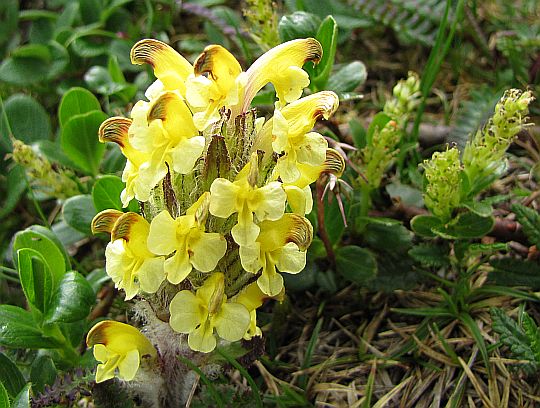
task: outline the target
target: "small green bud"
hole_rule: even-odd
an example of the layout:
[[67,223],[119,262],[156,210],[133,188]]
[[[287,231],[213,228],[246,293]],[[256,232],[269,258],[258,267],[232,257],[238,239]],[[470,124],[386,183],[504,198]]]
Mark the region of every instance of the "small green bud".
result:
[[419,90],[420,86],[420,81],[418,75],[413,72],[409,72],[407,79],[400,80],[393,89],[393,93],[394,97],[386,102],[383,111],[390,116],[399,122],[406,122],[411,113],[412,113],[420,101],[420,94]]
[[427,184],[424,190],[424,201],[427,208],[436,216],[445,221],[450,220],[453,210],[460,204],[460,179],[461,165],[459,159],[459,150],[454,147],[443,152],[435,152],[430,160],[424,161],[423,166],[425,170],[425,176]]
[[494,114],[486,124],[482,130],[478,131],[471,141],[467,143],[463,155],[463,159],[464,169],[471,183],[475,180],[484,177],[486,171],[490,171],[497,162],[503,160],[506,151],[522,127],[526,124],[529,104],[534,99],[530,91],[523,92],[516,89],[511,89],[506,92],[496,106]]

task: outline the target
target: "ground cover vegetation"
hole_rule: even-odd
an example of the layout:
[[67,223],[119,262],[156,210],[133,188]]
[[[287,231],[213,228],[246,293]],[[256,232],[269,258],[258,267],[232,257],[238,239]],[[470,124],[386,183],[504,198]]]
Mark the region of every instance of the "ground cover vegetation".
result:
[[0,407],[93,406],[97,407],[252,406],[303,407],[534,407],[539,403],[540,335],[539,191],[540,153],[537,94],[540,88],[540,6],[536,1],[340,0],[235,1],[209,0],[80,0],[4,1],[0,5],[0,156],[0,254]]

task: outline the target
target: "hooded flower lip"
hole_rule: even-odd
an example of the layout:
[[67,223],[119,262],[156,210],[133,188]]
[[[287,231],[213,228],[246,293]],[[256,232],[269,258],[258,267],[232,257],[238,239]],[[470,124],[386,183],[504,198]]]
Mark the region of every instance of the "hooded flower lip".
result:
[[129,131],[133,120],[121,117],[112,117],[103,122],[98,131],[98,136],[101,143],[112,142],[118,144],[123,154],[127,160],[122,176],[122,180],[127,184],[121,195],[121,202],[125,208],[133,198],[143,201],[147,201],[149,196],[150,191],[153,186],[148,183],[145,175],[151,158],[151,154],[135,149],[130,140],[129,135]]
[[188,76],[193,73],[193,68],[190,63],[170,46],[160,41],[152,39],[143,39],[135,44],[131,49],[130,58],[132,63],[137,65],[148,64],[153,67],[155,75],[162,84],[165,90],[178,90],[180,94],[185,95],[185,82]]
[[[297,214],[303,215],[310,213],[313,207],[313,199],[310,184],[314,182],[323,174],[331,174],[339,178],[343,173],[345,169],[345,161],[342,155],[334,149],[328,148],[326,151],[326,158],[323,164],[319,166],[312,166],[305,164],[298,163],[297,165],[300,175],[293,183],[284,183],[283,188],[287,195],[287,201],[292,211]],[[278,173],[273,176],[278,176]]]
[[141,291],[155,293],[164,279],[164,258],[155,255],[149,251],[146,244],[149,228],[148,222],[142,217],[135,213],[127,213],[123,214],[115,210],[105,210],[96,215],[92,222],[92,230],[96,232],[111,232],[111,242],[107,245],[105,253],[106,257],[106,272],[114,282],[116,287],[125,290],[127,300],[131,299]]
[[213,270],[226,251],[227,246],[225,238],[217,233],[207,233],[204,226],[207,212],[208,193],[204,193],[187,211],[186,215],[173,219],[166,209],[158,214],[152,221],[148,238],[148,248],[156,254],[165,255],[174,254],[165,261],[164,267],[168,282],[177,284],[185,279],[194,268],[202,272],[209,272]]
[[324,162],[328,145],[326,138],[315,132],[310,132],[318,119],[323,118],[327,119],[334,113],[338,106],[339,100],[335,93],[328,91],[323,91],[294,101],[280,110],[275,110],[274,117],[264,124],[255,141],[255,148],[267,152],[267,160],[270,156],[269,152],[274,152],[282,155],[278,160],[275,170],[284,183],[291,183],[300,177],[299,164],[306,164],[312,166],[319,166]]
[[245,334],[250,323],[250,314],[246,307],[239,303],[227,302],[227,297],[224,293],[224,274],[215,271],[194,294],[190,291],[184,290],[176,294],[170,304],[170,325],[176,332],[188,334],[188,345],[193,350],[207,353],[212,351],[216,346],[217,342],[214,328],[219,337],[231,342],[240,340]]
[[194,116],[197,127],[202,130],[219,119],[218,110],[225,106],[231,109],[233,118],[248,110],[253,99],[259,90],[269,83],[273,83],[278,99],[277,106],[280,107],[299,98],[304,90],[309,84],[309,75],[301,68],[306,61],[318,62],[322,55],[322,48],[319,42],[312,38],[289,41],[270,50],[257,59],[246,72],[242,72],[240,65],[233,55],[219,45],[213,45],[206,47],[202,54],[196,59],[194,74],[188,78],[186,96],[190,104],[198,111]]
[[240,247],[240,257],[243,268],[248,272],[255,273],[262,269],[261,275],[258,279],[257,283],[262,292],[270,296],[277,296],[283,288],[283,278],[276,270],[295,274],[300,272],[306,265],[306,251],[310,244],[313,236],[313,229],[310,223],[305,217],[294,214],[287,213],[280,219],[276,221],[263,221],[260,225],[260,233],[253,245]]
[[102,321],[93,326],[87,336],[86,341],[88,347],[94,347],[94,356],[101,364],[98,365],[96,373],[96,382],[99,383],[105,381],[114,377],[118,368],[118,377],[129,382],[134,378],[139,367],[141,358],[148,356],[152,358],[156,358],[157,354],[155,349],[148,339],[135,328],[129,325],[115,321]]
[[237,224],[232,228],[231,233],[236,243],[241,246],[253,244],[260,230],[253,220],[255,215],[258,221],[279,219],[285,211],[286,195],[280,182],[273,181],[261,187],[257,187],[255,183],[257,170],[257,156],[254,152],[251,160],[238,174],[234,182],[221,178],[215,179],[210,188],[210,214],[222,218],[227,218],[235,213],[239,214]]

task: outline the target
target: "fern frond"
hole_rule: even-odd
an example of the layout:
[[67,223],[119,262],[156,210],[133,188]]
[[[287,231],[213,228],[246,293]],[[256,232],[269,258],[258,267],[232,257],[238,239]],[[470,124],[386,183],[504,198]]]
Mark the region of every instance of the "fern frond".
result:
[[537,211],[519,204],[512,205],[512,210],[515,214],[518,222],[522,225],[523,231],[527,237],[530,242],[540,248],[540,216]]
[[446,3],[439,0],[389,0],[385,1],[377,0],[349,0],[349,4],[376,24],[378,23],[392,28],[398,36],[408,43],[419,43],[425,46],[431,46],[434,44],[439,24],[444,13]]

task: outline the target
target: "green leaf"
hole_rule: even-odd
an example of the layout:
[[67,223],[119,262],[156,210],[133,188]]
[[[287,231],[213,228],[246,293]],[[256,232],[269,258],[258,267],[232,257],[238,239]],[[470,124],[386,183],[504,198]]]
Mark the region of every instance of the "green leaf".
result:
[[450,263],[448,258],[449,250],[446,246],[437,245],[435,244],[428,243],[424,244],[417,245],[410,249],[408,253],[413,259],[419,262],[424,265],[432,267],[439,267],[448,266]]
[[112,54],[109,55],[107,69],[111,79],[115,82],[121,84],[125,84],[126,82],[125,78],[119,64],[118,60],[116,56]]
[[0,305],[0,346],[11,348],[27,348],[31,349],[50,348],[57,348],[62,345],[56,339],[46,336],[37,326],[30,312],[18,307],[10,305]]
[[412,230],[418,235],[423,237],[427,237],[431,238],[436,236],[434,232],[433,233],[433,228],[441,226],[442,224],[441,220],[437,217],[428,215],[417,215],[411,219],[410,225]]
[[496,308],[491,308],[490,312],[492,320],[492,327],[495,332],[499,333],[501,342],[510,348],[514,358],[530,361],[534,368],[536,367],[535,355],[531,347],[530,341],[524,331],[515,320],[506,315],[504,309]]
[[7,179],[5,184],[6,188],[3,205],[0,209],[0,219],[11,213],[18,203],[27,186],[24,168],[20,165],[16,165],[10,169],[7,175]]
[[[331,242],[334,246],[339,241],[345,229],[343,218],[338,203],[337,199],[333,198],[331,203],[325,202],[324,207],[325,227]],[[347,200],[343,202],[344,208],[344,212],[346,216],[349,214],[350,202]]]
[[13,259],[17,259],[17,252],[22,249],[29,248],[39,253],[46,263],[52,275],[55,288],[64,276],[66,270],[70,269],[71,267],[67,253],[57,238],[51,231],[44,227],[35,225],[17,233],[14,238],[13,249]]
[[101,11],[104,5],[102,1],[98,0],[78,0],[82,19],[85,24],[89,24],[99,22],[100,18]]
[[54,383],[58,374],[54,363],[49,355],[43,354],[39,354],[33,361],[30,368],[30,380],[32,384],[32,388],[35,393],[44,393],[44,386],[47,385],[52,386]]
[[[359,121],[355,119],[349,120],[349,126],[355,147],[358,149],[363,149],[366,145],[366,136],[367,134],[365,129]],[[329,88],[332,89],[334,88]]]
[[62,130],[61,137],[61,145],[67,155],[76,165],[87,173],[93,175],[98,173],[101,160],[105,150],[105,145],[99,142],[98,137],[98,130],[101,123],[107,119],[107,115],[100,111],[92,111],[87,113],[74,116],[68,120]]
[[492,259],[489,264],[493,267],[493,271],[489,275],[489,280],[503,286],[526,286],[536,290],[540,289],[540,265],[535,262],[507,257],[509,258]]
[[320,43],[323,49],[323,53],[320,63],[313,69],[315,76],[313,79],[317,89],[325,89],[331,72],[333,67],[337,45],[338,27],[334,18],[329,14],[322,22],[319,27],[317,33],[316,38]]
[[2,24],[0,24],[0,47],[12,39],[11,34],[16,30],[18,25],[19,11],[19,0],[5,0],[0,3],[0,21],[2,21]]
[[110,72],[105,68],[101,66],[92,66],[87,72],[84,77],[86,83],[92,90],[98,93],[109,96],[116,94],[126,100],[128,100],[133,97],[137,89],[135,85],[125,83],[125,80],[121,83],[116,82],[111,76]]
[[94,185],[92,191],[92,197],[95,208],[98,212],[107,209],[116,209],[122,211],[122,203],[120,199],[120,195],[125,186],[121,179],[118,176],[108,175],[98,179]]
[[490,204],[485,202],[471,201],[472,202],[467,202],[462,204],[463,206],[481,217],[489,217],[491,216],[493,212],[493,208]]
[[[14,94],[5,101],[4,107],[4,111],[11,129],[13,136],[17,139],[29,144],[41,139],[49,139],[51,136],[51,126],[48,114],[41,104],[30,96],[23,94]],[[9,140],[7,134],[0,135],[4,141]],[[10,141],[7,142],[11,145]]]
[[84,114],[94,111],[100,111],[101,107],[99,102],[95,96],[91,92],[84,88],[78,87],[73,87],[66,92],[62,98],[58,111],[58,115],[61,127],[65,125],[69,119],[77,115]]
[[11,404],[11,408],[30,408],[30,393],[31,383],[27,383]]
[[407,184],[402,184],[397,180],[386,186],[386,190],[392,199],[399,199],[399,201],[406,205],[416,207],[423,207],[424,203],[422,193],[419,189]]
[[67,273],[53,295],[45,318],[47,323],[58,322],[74,322],[86,318],[95,302],[95,296],[91,285],[81,274],[75,271],[72,271]]
[[513,204],[511,208],[516,215],[517,221],[522,225],[523,231],[531,243],[535,245],[540,249],[540,216],[537,211],[531,208],[524,206],[520,204]]
[[14,362],[13,362],[4,354],[0,352],[0,383],[4,385],[10,397],[13,398],[22,390],[26,382],[21,372]]
[[4,385],[0,382],[0,408],[10,408],[10,402],[8,393]]
[[365,82],[367,78],[367,70],[364,64],[359,61],[354,61],[340,67],[337,71],[333,73],[328,80],[326,87],[340,94],[354,91],[354,90]]
[[459,215],[447,224],[433,227],[432,231],[438,235],[446,239],[468,239],[481,238],[490,232],[494,225],[494,221],[493,217],[482,217],[472,212],[468,212]]
[[301,11],[299,11],[292,14],[284,16],[279,20],[278,26],[279,36],[283,42],[299,38],[316,37],[318,29],[321,23],[321,19],[317,16],[313,14]]
[[364,284],[375,277],[377,273],[377,263],[375,257],[371,251],[353,245],[340,247],[336,252],[336,268],[338,273],[353,282],[360,284]]
[[54,287],[53,277],[44,257],[38,252],[29,248],[24,248],[17,251],[18,258],[18,267],[21,285],[28,303],[42,312],[45,312],[48,304]]
[[[86,280],[88,281],[91,286],[93,290],[95,295],[96,295],[103,285],[105,283],[111,280],[111,279],[107,274],[104,268],[99,268],[92,271],[86,276]],[[294,276],[296,275],[286,274],[286,276]]]
[[366,226],[363,235],[363,239],[369,246],[383,251],[395,253],[404,253],[411,247],[412,243],[413,234],[398,221],[392,219],[384,218],[358,217],[357,220],[362,219]]
[[87,235],[91,235],[91,222],[93,218],[97,213],[91,195],[79,195],[72,197],[65,201],[62,212],[65,222],[74,229]]

